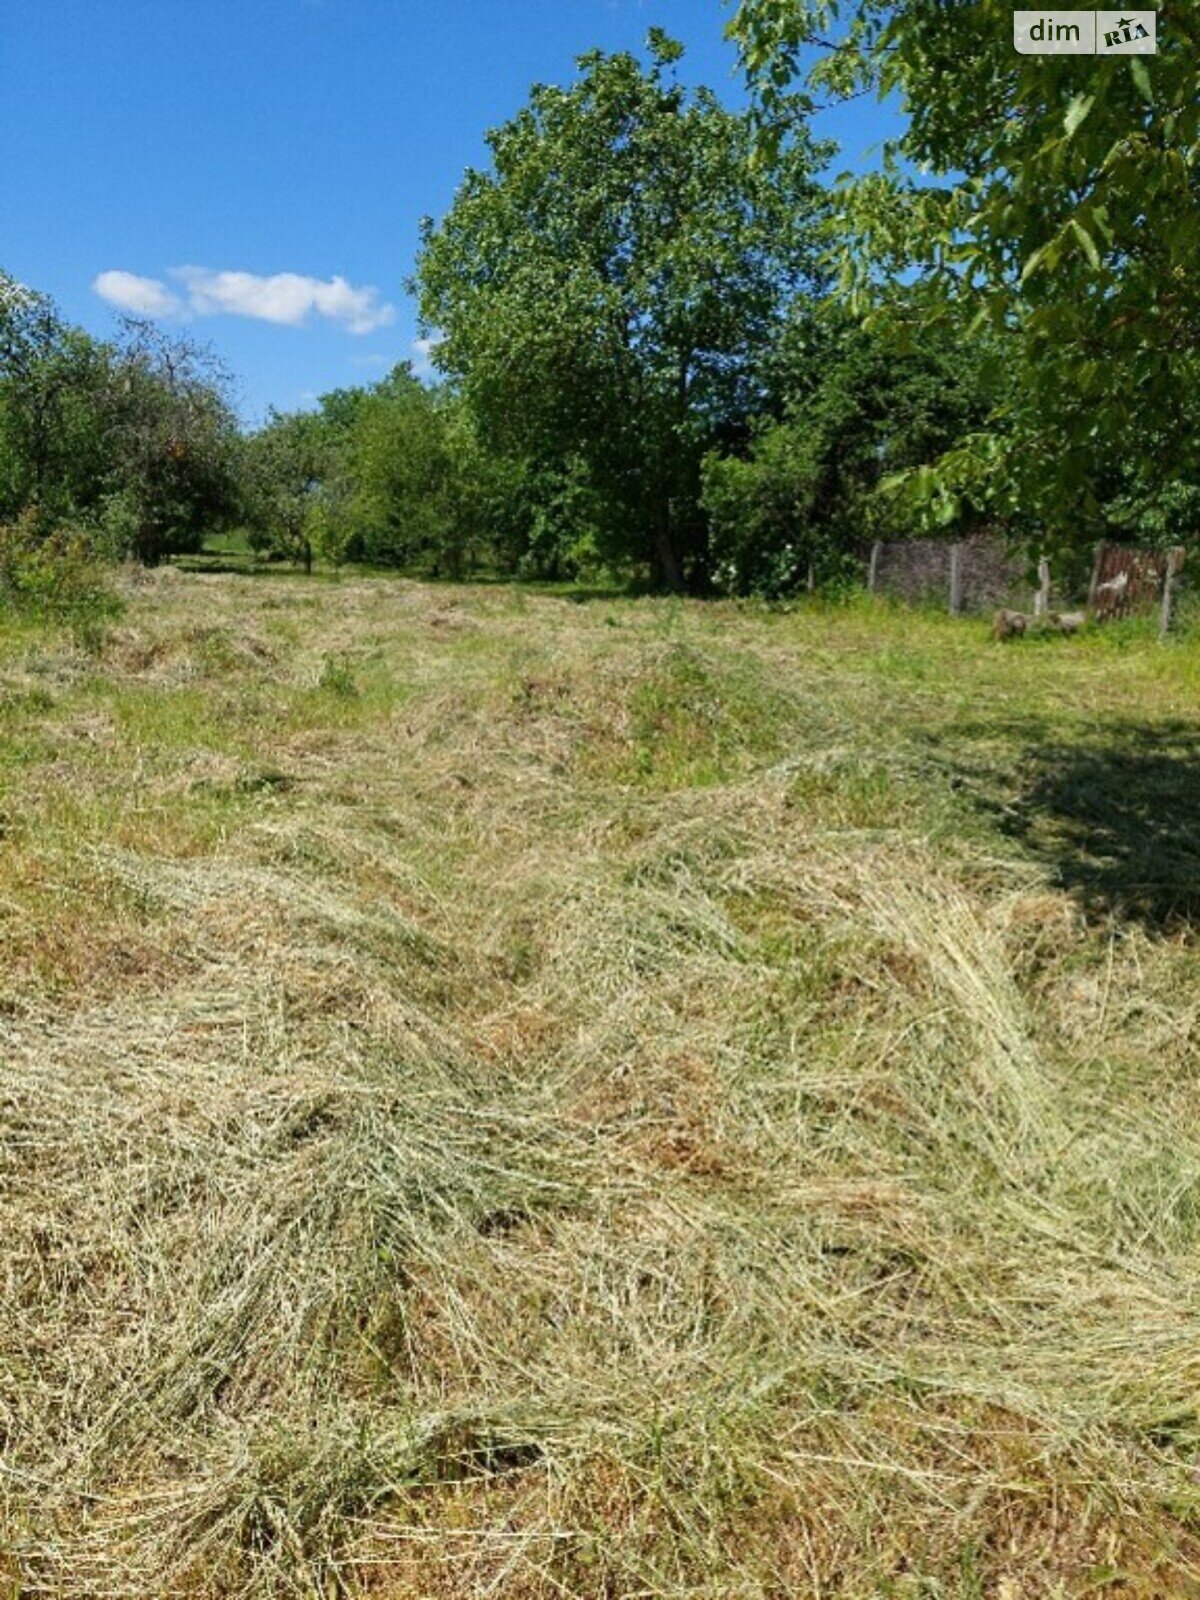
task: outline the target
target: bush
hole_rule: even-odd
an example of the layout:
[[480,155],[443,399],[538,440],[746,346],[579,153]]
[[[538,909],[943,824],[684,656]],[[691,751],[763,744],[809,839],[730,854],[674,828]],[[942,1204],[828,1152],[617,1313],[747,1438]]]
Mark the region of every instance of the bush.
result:
[[104,559],[104,539],[91,529],[65,524],[47,526],[36,508],[28,509],[10,523],[0,523],[0,609],[14,610],[68,625],[83,647],[96,650],[102,642],[105,624],[120,612],[120,601],[112,587]]

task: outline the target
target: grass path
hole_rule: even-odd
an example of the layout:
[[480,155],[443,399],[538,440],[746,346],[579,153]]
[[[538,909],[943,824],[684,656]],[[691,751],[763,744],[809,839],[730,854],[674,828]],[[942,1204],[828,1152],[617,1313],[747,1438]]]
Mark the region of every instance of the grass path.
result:
[[1200,1595],[1200,1063],[1195,918],[1200,909],[1200,644],[1159,647],[1137,630],[999,648],[980,625],[879,608],[774,612],[728,604],[593,600],[369,579],[320,584],[165,572],[139,585],[99,654],[27,625],[0,621],[0,1596],[711,1597],[718,1600]]

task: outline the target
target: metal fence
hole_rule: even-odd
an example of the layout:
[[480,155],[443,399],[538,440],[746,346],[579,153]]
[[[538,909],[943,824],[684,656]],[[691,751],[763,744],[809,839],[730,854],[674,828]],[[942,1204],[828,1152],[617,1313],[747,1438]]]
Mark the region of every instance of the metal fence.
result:
[[1030,608],[1035,590],[1027,559],[1014,555],[999,536],[978,535],[961,541],[918,539],[876,543],[871,549],[867,584],[872,593],[888,595],[913,603],[934,603],[946,606],[952,613],[989,611],[999,607]]
[[1086,594],[1082,584],[1061,578],[1046,559],[1033,563],[1009,549],[1002,537],[984,533],[959,541],[924,539],[877,542],[871,547],[868,565],[868,590],[914,603],[934,603],[956,614],[1008,609],[1035,614],[1085,604],[1090,615],[1099,621],[1158,610],[1162,632],[1168,629],[1184,560],[1184,549],[1154,550],[1105,542],[1098,545]]

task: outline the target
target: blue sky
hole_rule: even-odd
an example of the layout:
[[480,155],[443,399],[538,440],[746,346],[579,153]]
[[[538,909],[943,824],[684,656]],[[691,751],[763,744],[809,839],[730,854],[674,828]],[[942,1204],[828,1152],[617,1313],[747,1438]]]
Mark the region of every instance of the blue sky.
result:
[[[650,25],[662,26],[688,48],[681,73],[736,102],[742,98],[733,49],[721,36],[730,11],[717,0],[36,0],[3,6],[0,33],[0,268],[53,296],[70,319],[103,336],[115,326],[111,300],[138,306],[212,345],[234,372],[242,415],[255,420],[271,404],[289,410],[334,387],[373,381],[399,359],[420,359],[414,311],[403,284],[413,265],[419,218],[444,212],[465,167],[485,161],[484,131],[516,113],[533,82],[569,82],[575,57],[588,48],[640,49]],[[819,119],[819,130],[842,141],[842,165],[863,165],[868,150],[895,128],[895,118],[868,100]]]

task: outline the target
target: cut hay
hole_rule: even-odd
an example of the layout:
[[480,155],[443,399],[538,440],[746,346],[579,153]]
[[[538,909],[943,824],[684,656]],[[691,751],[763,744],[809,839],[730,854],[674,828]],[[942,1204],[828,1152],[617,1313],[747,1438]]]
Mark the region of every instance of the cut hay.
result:
[[[617,605],[382,582],[175,578],[135,589],[108,658],[5,714],[0,873],[0,1585],[24,1596],[654,1597],[1184,1595],[1200,1585],[1200,1299],[1193,1270],[1200,1226],[1194,943],[1189,927],[1099,909],[1071,890],[1069,867],[1011,831],[1029,722],[1081,739],[1061,706],[1086,699],[1100,716],[1181,715],[1195,666],[1182,646],[1164,668],[1081,638],[1052,653],[991,651],[983,625],[633,602]],[[26,639],[0,654],[0,677],[25,681]]]

